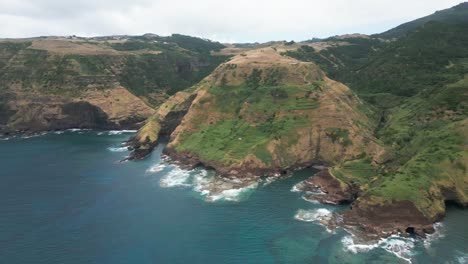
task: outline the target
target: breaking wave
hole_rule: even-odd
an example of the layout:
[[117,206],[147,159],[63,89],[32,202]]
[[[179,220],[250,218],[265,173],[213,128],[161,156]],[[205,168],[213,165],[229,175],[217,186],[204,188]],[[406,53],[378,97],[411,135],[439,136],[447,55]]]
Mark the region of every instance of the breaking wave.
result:
[[248,197],[252,190],[256,189],[259,185],[259,181],[257,180],[228,179],[215,176],[214,172],[198,168],[191,170],[186,170],[179,167],[179,166],[162,162],[154,165],[147,169],[146,173],[159,173],[169,168],[168,172],[164,173],[163,177],[159,180],[159,185],[164,188],[184,187],[189,188],[203,197],[205,201],[212,202],[225,201],[234,202],[238,202]]
[[138,131],[136,130],[111,130],[109,131],[102,131],[97,133],[97,135],[120,135],[126,133],[135,133]]
[[43,136],[49,133],[47,132],[40,132],[42,133],[37,133],[29,135],[22,135],[21,138],[26,139],[38,137]]
[[135,133],[138,131],[136,130],[110,130],[112,131],[107,131],[107,134],[110,135],[118,135],[126,133]]
[[159,172],[163,170],[167,167],[167,165],[163,163],[158,163],[151,167],[146,170],[147,173],[154,173]]
[[468,255],[465,251],[465,253],[460,251],[456,251],[456,257],[455,255],[456,263],[463,264],[468,264]]
[[435,242],[445,237],[445,235],[443,223],[439,222],[433,225],[435,232],[427,235],[423,242],[424,246],[426,249],[430,248],[433,244]]
[[297,213],[296,212],[295,219],[302,221],[308,222],[321,221],[329,221],[332,217],[332,213],[330,210],[323,208],[319,208],[321,209],[307,210],[300,209]]
[[229,189],[223,190],[219,192],[214,192],[212,193],[208,190],[202,190],[201,193],[202,195],[206,195],[206,200],[212,202],[220,200],[237,202],[241,200],[242,199],[244,194],[246,194],[250,191],[255,189],[258,187],[258,183],[254,183],[252,184],[244,187]]
[[114,152],[124,152],[128,151],[128,148],[126,147],[111,147],[107,148],[109,151]]
[[327,209],[323,208],[308,210],[299,209],[294,217],[297,220],[307,222],[316,222],[320,224],[330,233],[334,233],[334,229],[330,229],[330,225],[333,221],[333,212]]
[[297,183],[299,184],[294,185],[290,191],[293,192],[298,192],[298,193],[303,191],[300,189],[300,184],[302,183]]
[[354,253],[363,252],[367,252],[377,248],[381,248],[388,252],[393,254],[399,258],[411,263],[411,258],[414,254],[413,250],[415,246],[415,240],[411,238],[405,238],[395,235],[393,235],[387,238],[378,240],[377,242],[369,243],[359,242],[355,241],[355,237],[351,235],[343,237],[342,242],[345,250]]
[[89,131],[92,129],[84,129],[76,128],[72,128],[70,129],[66,129],[67,132],[78,132],[80,133],[85,131]]
[[302,194],[301,198],[306,201],[311,203],[320,204],[319,200],[317,198],[321,196],[327,194],[324,192],[319,188],[317,188],[311,191],[312,190],[305,190],[304,186],[304,182],[303,181],[296,184],[291,188],[290,192],[300,193]]
[[174,168],[162,178],[160,180],[160,186],[166,188],[181,186],[189,187],[192,185],[188,182],[191,176],[190,171],[184,170],[178,167],[174,167]]

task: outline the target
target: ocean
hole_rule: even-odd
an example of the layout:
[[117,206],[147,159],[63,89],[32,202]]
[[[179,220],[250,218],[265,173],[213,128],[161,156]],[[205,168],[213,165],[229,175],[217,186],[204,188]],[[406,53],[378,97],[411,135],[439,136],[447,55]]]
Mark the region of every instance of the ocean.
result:
[[437,231],[427,239],[393,237],[366,245],[358,244],[353,236],[342,229],[328,230],[320,222],[334,212],[346,210],[348,206],[331,206],[304,201],[292,186],[314,174],[315,169],[304,169],[287,178],[275,180],[267,179],[237,189],[228,184],[213,190],[216,178],[213,172],[198,168],[189,172],[161,157],[163,145],[158,146],[151,156],[142,161],[119,163],[129,153],[120,143],[132,135],[133,131],[105,131],[71,130],[63,132],[52,132],[30,137],[0,137],[0,263],[97,263],[101,264],[136,263],[369,263],[468,263],[468,211],[450,205],[444,222],[436,224]]

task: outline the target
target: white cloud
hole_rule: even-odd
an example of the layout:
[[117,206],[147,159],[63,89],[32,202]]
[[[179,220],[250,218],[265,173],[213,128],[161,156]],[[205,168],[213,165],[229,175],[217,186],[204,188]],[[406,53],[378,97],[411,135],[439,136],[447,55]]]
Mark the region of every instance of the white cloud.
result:
[[344,0],[280,0],[239,0],[235,1],[207,0],[167,0],[163,1],[159,0],[87,0],[75,1],[53,0],[0,0],[0,37],[26,37],[44,35],[77,35],[86,36],[120,34],[141,34],[149,32],[164,35],[179,33],[232,42],[263,41],[289,39],[302,40],[316,36],[320,37],[348,33],[376,33],[384,31],[401,23],[430,14],[437,10],[444,9],[458,4],[460,0]]

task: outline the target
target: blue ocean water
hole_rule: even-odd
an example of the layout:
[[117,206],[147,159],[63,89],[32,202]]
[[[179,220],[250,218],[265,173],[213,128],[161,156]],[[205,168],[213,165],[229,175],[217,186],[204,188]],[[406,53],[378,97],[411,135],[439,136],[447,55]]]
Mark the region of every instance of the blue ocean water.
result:
[[[30,138],[0,139],[0,263],[220,263],[408,263],[407,258],[413,263],[468,263],[468,211],[451,206],[443,224],[439,225],[437,233],[427,241],[394,239],[364,246],[354,244],[351,236],[342,229],[331,233],[317,221],[313,221],[315,215],[329,211],[346,210],[346,206],[339,207],[327,206],[304,201],[299,194],[290,190],[295,184],[313,174],[313,169],[296,172],[292,177],[244,190],[229,190],[220,198],[209,203],[194,184],[194,176],[203,179],[208,176],[201,171],[186,172],[161,160],[161,146],[145,161],[118,163],[127,153],[119,144],[132,134],[85,131],[71,131],[61,134],[50,133]],[[306,210],[311,217],[300,220],[295,218],[299,210]]]

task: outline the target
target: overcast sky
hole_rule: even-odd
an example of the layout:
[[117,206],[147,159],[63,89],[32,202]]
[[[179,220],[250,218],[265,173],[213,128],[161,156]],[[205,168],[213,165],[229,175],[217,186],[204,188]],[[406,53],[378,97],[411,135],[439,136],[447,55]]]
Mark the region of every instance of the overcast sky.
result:
[[224,42],[262,42],[272,40],[302,40],[356,32],[368,34],[382,32],[403,23],[458,4],[462,0],[280,0],[237,0],[231,1],[213,0],[58,0],[0,0],[0,37],[27,37],[45,35],[70,35],[89,36],[123,34],[137,35],[150,32],[162,35],[178,33],[202,37]]

